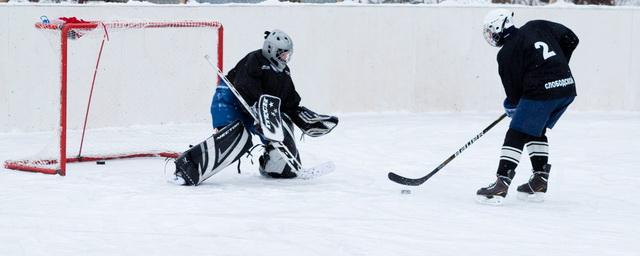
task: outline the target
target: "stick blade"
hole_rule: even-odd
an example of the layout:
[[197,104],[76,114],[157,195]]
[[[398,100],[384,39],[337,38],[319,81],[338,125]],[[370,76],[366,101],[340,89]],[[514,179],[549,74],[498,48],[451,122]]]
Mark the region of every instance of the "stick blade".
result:
[[314,167],[302,169],[297,171],[296,174],[297,174],[297,178],[304,179],[311,179],[326,175],[334,171],[336,167],[334,163],[331,161],[327,162],[326,162]]
[[418,186],[425,182],[427,180],[422,178],[417,179],[407,178],[394,173],[389,171],[388,176],[390,180],[399,184],[410,186]]

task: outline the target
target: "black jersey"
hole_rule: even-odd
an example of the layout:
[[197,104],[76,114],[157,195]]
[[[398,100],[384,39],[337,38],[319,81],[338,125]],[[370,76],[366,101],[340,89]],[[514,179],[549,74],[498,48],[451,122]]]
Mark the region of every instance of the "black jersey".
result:
[[237,63],[237,64],[232,70],[228,72],[227,77],[233,84],[243,98],[249,105],[253,105],[257,101],[261,95],[266,94],[281,98],[281,111],[290,116],[294,115],[301,99],[295,89],[294,84],[290,76],[290,70],[288,66],[281,72],[276,71],[272,68],[270,62],[262,54],[260,49],[250,53]]
[[518,29],[516,29],[505,38],[505,42],[497,57],[499,68],[499,72],[507,97],[508,103],[516,105],[520,98],[535,100],[545,100],[571,96],[576,96],[575,82],[568,64],[571,56],[578,43],[578,38],[571,30],[561,24],[540,20],[534,20],[527,23]]

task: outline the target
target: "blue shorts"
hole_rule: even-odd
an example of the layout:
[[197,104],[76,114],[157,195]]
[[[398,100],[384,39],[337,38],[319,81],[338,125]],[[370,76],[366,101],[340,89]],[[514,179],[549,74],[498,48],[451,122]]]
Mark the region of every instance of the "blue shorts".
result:
[[228,86],[221,81],[220,85],[217,87],[213,97],[210,110],[212,117],[212,126],[219,129],[237,120],[241,120],[245,126],[250,131],[255,133],[255,129],[253,125],[253,118],[245,112],[242,106]]
[[567,108],[574,100],[575,96],[574,96],[550,100],[536,100],[520,99],[516,112],[512,117],[510,128],[525,133],[529,135],[538,137],[542,136],[547,128],[552,129]]

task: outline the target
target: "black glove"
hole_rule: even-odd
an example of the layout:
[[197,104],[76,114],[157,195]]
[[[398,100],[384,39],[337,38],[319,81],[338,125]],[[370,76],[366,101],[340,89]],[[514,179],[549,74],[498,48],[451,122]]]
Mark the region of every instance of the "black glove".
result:
[[309,136],[314,137],[319,137],[328,133],[337,126],[338,122],[338,118],[334,116],[324,115],[318,114],[306,108],[307,107],[299,106],[296,112],[291,118],[294,123],[301,129],[303,133]]

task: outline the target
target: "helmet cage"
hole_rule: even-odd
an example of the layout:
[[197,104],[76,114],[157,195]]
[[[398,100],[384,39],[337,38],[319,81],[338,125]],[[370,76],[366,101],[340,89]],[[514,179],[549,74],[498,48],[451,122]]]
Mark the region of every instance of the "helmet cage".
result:
[[504,32],[506,28],[513,26],[513,22],[511,20],[513,13],[509,11],[503,9],[499,9],[492,12],[487,15],[483,28],[483,35],[485,39],[489,44],[493,46],[498,47],[502,46],[504,42]]
[[277,49],[276,54],[276,58],[280,61],[284,61],[282,62],[288,63],[291,57],[292,53],[292,51],[280,49]]

